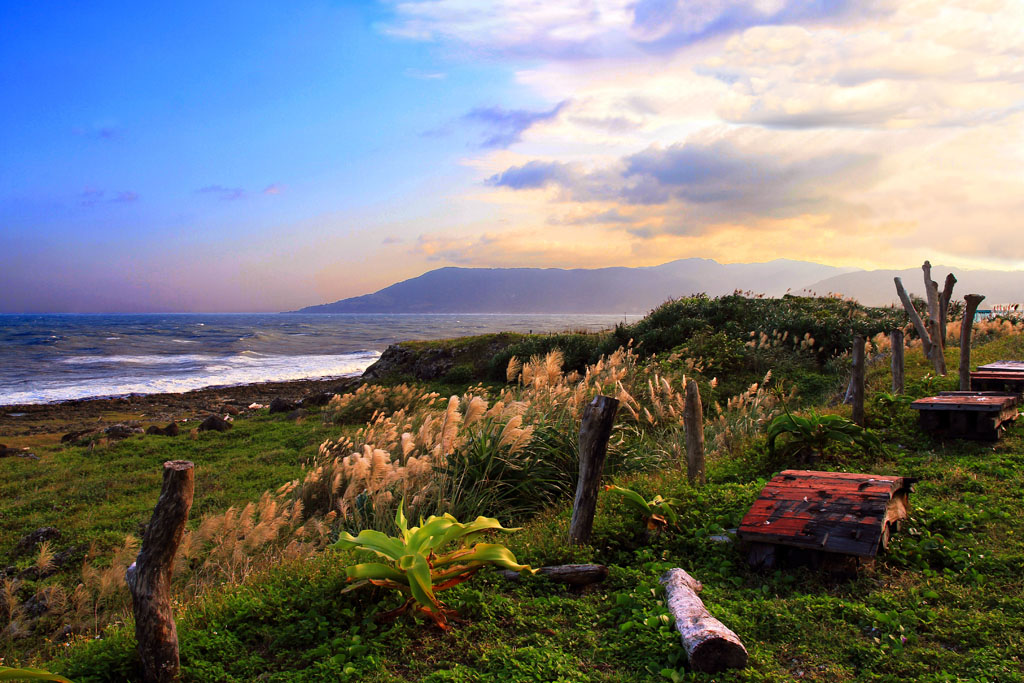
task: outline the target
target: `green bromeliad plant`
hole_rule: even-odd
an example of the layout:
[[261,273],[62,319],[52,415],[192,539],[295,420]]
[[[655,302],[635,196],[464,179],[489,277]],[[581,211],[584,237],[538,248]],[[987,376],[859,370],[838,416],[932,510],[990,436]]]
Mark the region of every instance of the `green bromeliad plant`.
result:
[[[884,452],[885,446],[874,432],[860,426],[843,416],[831,414],[820,414],[813,410],[806,416],[793,415],[787,408],[785,413],[775,418],[769,425],[767,431],[769,455],[773,457],[777,455],[787,460],[793,458],[802,463],[814,462],[822,456],[827,448],[834,444],[841,444],[858,447],[866,453],[873,451]],[[785,438],[781,446],[776,445],[781,436]]]
[[614,485],[606,485],[604,490],[621,496],[625,502],[645,516],[646,528],[651,531],[666,527],[670,524],[675,525],[679,517],[673,507],[680,504],[678,500],[657,495],[649,501],[635,491]]
[[401,533],[401,537],[393,537],[375,530],[362,530],[356,537],[344,531],[332,548],[368,550],[385,559],[388,563],[372,562],[353,565],[346,569],[348,579],[355,582],[346,591],[372,584],[398,590],[409,597],[402,606],[385,614],[383,618],[393,618],[413,608],[429,617],[442,629],[448,630],[447,618],[456,612],[443,606],[436,594],[466,581],[482,568],[491,565],[521,572],[537,572],[527,565],[518,564],[513,553],[500,543],[472,543],[483,531],[492,530],[509,532],[519,529],[502,527],[498,520],[481,516],[471,523],[459,523],[452,515],[432,516],[415,527],[409,527],[404,512],[404,502],[398,506],[395,522]]

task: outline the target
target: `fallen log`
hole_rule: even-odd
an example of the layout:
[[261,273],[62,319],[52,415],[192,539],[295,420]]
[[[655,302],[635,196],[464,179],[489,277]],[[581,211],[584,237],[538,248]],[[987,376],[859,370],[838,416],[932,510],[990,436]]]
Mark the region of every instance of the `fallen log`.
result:
[[663,574],[659,581],[665,586],[667,606],[675,618],[675,625],[681,637],[691,668],[700,672],[714,673],[729,668],[744,668],[747,663],[748,653],[737,635],[710,614],[697,594],[702,588],[702,584],[680,568],[674,568]]
[[[584,586],[602,581],[608,576],[608,569],[605,565],[593,564],[570,564],[542,567],[538,569],[537,574],[554,581],[575,586]],[[509,580],[518,581],[522,579],[521,573],[509,570],[500,570],[500,575]]]

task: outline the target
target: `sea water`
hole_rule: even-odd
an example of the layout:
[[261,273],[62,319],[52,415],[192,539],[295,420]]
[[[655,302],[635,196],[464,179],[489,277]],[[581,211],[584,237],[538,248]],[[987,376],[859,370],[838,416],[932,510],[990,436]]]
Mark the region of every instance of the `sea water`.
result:
[[185,391],[212,386],[226,386],[259,382],[356,376],[376,360],[389,344],[407,340],[436,339],[503,331],[545,333],[573,330],[596,331],[613,327],[616,323],[636,321],[637,316],[580,314],[208,314],[31,315],[0,314],[0,405],[43,403],[84,398]]

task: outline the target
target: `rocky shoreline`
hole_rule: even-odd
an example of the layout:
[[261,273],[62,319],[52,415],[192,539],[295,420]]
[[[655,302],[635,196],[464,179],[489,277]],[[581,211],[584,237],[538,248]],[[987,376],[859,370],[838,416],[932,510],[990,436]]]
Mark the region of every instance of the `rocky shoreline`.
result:
[[173,422],[199,422],[211,415],[242,415],[251,404],[269,405],[275,398],[293,405],[302,402],[322,404],[327,396],[353,390],[362,380],[358,377],[332,378],[258,383],[234,386],[212,387],[185,392],[84,399],[47,404],[0,405],[0,442],[12,449],[22,448],[59,442],[61,436],[78,431],[96,431],[120,424],[127,424],[144,429],[152,425],[163,426]]

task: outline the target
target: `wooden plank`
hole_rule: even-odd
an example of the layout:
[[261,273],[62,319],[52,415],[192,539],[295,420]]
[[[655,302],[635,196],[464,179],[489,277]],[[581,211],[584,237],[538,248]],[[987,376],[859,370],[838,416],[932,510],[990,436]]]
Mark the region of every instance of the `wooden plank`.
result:
[[1008,406],[1016,405],[1016,397],[1012,394],[997,392],[968,392],[949,392],[926,398],[919,399],[911,404],[911,408],[918,410],[997,412]]
[[1024,373],[1024,361],[1016,360],[1002,360],[977,367],[978,370],[990,370],[1016,372],[1020,372]]

